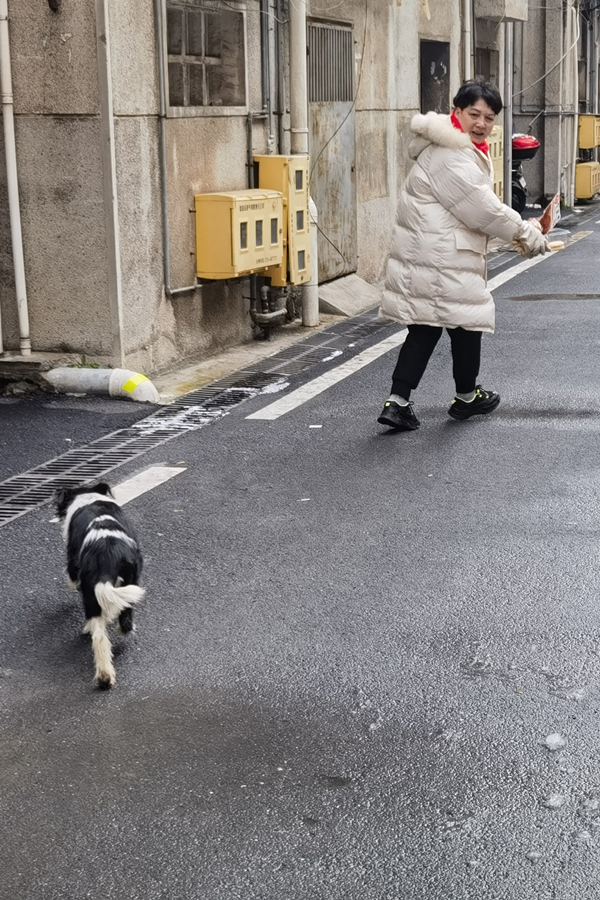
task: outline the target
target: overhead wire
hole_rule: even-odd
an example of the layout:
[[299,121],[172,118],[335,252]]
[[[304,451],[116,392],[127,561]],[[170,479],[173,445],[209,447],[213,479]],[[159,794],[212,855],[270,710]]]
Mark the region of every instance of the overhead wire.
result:
[[575,41],[570,46],[555,64],[548,69],[543,75],[519,91],[513,93],[513,98],[514,98],[522,94],[543,80],[557,68],[577,45],[580,39],[580,33],[581,31],[579,23],[579,19],[577,19],[577,33]]
[[290,19],[279,19],[271,9],[271,13],[260,8],[256,9],[239,6],[237,6],[224,0],[219,0],[219,3],[223,6],[237,12],[244,12],[252,14],[263,15],[267,17],[271,17],[281,25],[287,25]]

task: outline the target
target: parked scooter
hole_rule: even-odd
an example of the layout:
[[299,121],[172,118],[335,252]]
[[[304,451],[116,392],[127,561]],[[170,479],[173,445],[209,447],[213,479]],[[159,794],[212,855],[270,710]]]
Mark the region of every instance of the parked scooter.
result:
[[534,158],[540,146],[540,142],[534,137],[530,135],[520,134],[514,134],[512,141],[512,208],[521,214],[525,209],[527,197],[527,188],[525,179],[522,168],[522,162]]

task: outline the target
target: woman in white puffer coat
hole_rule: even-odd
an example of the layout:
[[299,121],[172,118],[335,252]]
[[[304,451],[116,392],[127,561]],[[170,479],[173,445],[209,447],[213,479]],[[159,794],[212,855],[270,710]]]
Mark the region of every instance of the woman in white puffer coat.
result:
[[452,117],[431,112],[414,116],[410,127],[416,136],[408,150],[415,163],[402,188],[388,265],[381,314],[408,326],[408,335],[401,349],[393,377],[392,390],[378,421],[397,430],[415,430],[420,424],[409,401],[411,391],[417,387],[444,327],[451,339],[456,395],[448,411],[456,420],[490,412],[498,406],[500,395],[477,386],[482,332],[494,332],[495,318],[494,302],[486,284],[486,255],[489,236],[512,242],[524,256],[534,256],[549,249],[543,234],[497,198],[493,190],[493,170],[486,141],[502,108],[502,99],[495,85],[467,81],[455,96]]

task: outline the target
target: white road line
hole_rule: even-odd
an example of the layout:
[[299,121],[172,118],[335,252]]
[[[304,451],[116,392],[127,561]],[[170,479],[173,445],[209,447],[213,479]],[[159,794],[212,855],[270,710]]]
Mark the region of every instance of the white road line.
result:
[[381,356],[403,343],[408,332],[404,329],[370,347],[361,353],[337,367],[302,386],[281,399],[246,417],[248,419],[274,420],[311,399],[335,384],[343,380]]
[[131,478],[126,480],[113,488],[113,494],[122,506],[148,491],[154,489],[187,469],[183,467],[152,466],[141,472]]
[[[186,471],[186,467],[153,466],[111,488],[115,498],[120,504],[124,505],[137,497],[169,480],[182,472]],[[49,520],[53,524],[59,521],[58,517],[54,517]]]
[[[550,252],[544,255],[537,256],[532,259],[526,259],[498,275],[492,278],[488,282],[488,289],[492,292],[513,278],[532,267],[552,257],[558,253],[565,252],[562,250]],[[588,231],[582,231],[574,234],[569,238],[567,247],[592,233]]]
[[[337,367],[302,386],[279,400],[246,417],[251,420],[274,420],[296,408],[354,373],[404,342],[407,334],[407,330],[402,330],[371,347]],[[489,290],[493,291],[521,273],[562,251],[556,251],[523,261],[487,281]],[[569,245],[587,236],[593,232],[582,231],[570,236]]]
[[487,285],[489,290],[492,292],[508,281],[525,271],[561,251],[555,251],[546,255],[524,260],[489,280]]

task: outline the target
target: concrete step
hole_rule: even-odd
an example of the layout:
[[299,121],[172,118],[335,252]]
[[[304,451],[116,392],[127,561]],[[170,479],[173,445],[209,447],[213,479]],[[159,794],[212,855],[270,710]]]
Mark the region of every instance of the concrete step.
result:
[[[81,361],[81,357],[77,354],[34,352],[29,356],[22,356],[18,353],[8,351],[0,356],[0,391],[7,389],[26,394],[29,390],[41,389],[52,392],[53,388],[43,377],[44,373],[58,366],[67,366]],[[23,385],[22,389],[17,389],[17,385]]]
[[370,284],[355,274],[351,274],[331,282],[319,285],[319,308],[321,312],[336,315],[351,317],[358,315],[380,305],[383,284]]

